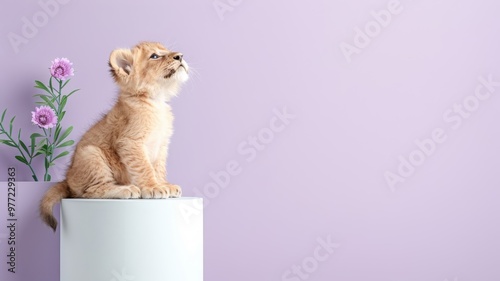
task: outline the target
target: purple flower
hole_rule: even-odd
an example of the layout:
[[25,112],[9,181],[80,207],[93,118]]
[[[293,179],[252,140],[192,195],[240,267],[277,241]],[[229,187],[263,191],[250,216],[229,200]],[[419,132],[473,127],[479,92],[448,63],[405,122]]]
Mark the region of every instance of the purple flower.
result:
[[52,65],[50,69],[51,75],[56,78],[62,80],[66,80],[69,76],[73,76],[74,75],[73,71],[72,64],[67,58],[56,58],[52,63]]
[[32,121],[36,126],[37,124],[40,128],[44,128],[46,129],[54,127],[57,123],[58,120],[56,115],[53,109],[47,106],[41,106],[40,108],[36,107],[35,112],[32,112]]

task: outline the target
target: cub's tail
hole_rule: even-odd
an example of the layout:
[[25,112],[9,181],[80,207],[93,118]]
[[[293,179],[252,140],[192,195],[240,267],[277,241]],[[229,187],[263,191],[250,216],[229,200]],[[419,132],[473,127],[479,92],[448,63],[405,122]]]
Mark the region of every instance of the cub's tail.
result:
[[41,201],[40,208],[40,214],[43,221],[48,225],[55,231],[57,227],[57,221],[52,213],[53,206],[61,201],[61,199],[69,197],[70,193],[69,192],[69,187],[66,181],[62,181],[51,187],[45,194]]

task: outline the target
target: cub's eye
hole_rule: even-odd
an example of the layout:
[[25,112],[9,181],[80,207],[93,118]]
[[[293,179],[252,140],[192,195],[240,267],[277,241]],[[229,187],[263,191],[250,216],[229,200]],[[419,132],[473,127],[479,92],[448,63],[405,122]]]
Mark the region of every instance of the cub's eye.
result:
[[159,57],[157,54],[153,53],[150,57],[150,59],[158,59]]

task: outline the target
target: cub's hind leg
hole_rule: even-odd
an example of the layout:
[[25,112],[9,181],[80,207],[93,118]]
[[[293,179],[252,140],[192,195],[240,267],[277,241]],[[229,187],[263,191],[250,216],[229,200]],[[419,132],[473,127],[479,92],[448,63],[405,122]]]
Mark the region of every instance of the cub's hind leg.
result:
[[141,192],[137,186],[131,185],[122,185],[118,184],[113,174],[113,170],[108,159],[101,149],[95,146],[89,145],[76,149],[73,164],[68,171],[67,178],[72,194],[76,197],[86,198],[119,199],[140,198]]

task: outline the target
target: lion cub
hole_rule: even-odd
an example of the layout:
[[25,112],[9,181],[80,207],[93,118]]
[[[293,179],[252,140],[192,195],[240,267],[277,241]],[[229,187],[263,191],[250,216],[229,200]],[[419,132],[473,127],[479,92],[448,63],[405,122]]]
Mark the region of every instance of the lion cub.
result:
[[188,66],[181,53],[170,51],[159,43],[143,42],[131,49],[117,49],[110,54],[109,64],[111,73],[120,90],[117,102],[111,110],[89,130],[84,135],[77,145],[64,181],[58,183],[49,189],[41,201],[40,210],[43,221],[55,231],[58,223],[52,213],[53,206],[63,198],[157,198],[178,197],[182,194],[180,187],[166,181],[166,161],[170,139],[173,132],[173,116],[168,101],[178,93],[181,84],[188,80]]

